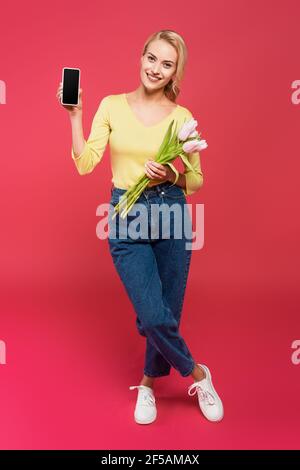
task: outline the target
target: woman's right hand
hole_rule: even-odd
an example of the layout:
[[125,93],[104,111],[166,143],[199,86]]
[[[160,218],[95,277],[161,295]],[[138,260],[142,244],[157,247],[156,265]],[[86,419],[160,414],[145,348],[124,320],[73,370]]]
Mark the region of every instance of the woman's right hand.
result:
[[80,87],[79,91],[79,95],[78,106],[66,105],[61,104],[62,94],[62,92],[63,86],[61,81],[57,90],[56,97],[61,105],[63,107],[68,111],[70,115],[74,115],[78,114],[82,112],[82,90]]

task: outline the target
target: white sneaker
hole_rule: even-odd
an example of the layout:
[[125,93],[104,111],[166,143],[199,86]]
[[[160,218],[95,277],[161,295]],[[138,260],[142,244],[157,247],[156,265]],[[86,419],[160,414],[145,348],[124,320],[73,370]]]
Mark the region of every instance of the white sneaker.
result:
[[136,386],[130,386],[129,390],[138,389],[138,395],[135,409],[134,414],[135,421],[140,424],[150,424],[156,419],[157,415],[157,411],[156,407],[154,394],[153,389],[147,386],[143,385]]
[[[192,384],[188,389],[188,393],[190,396],[194,395],[198,392],[198,400],[201,411],[208,420],[216,422],[222,420],[224,414],[224,410],[222,402],[216,391],[213,386],[211,378],[211,374],[207,366],[203,364],[197,364],[204,370],[206,374],[205,378]],[[191,393],[192,389],[195,392]]]

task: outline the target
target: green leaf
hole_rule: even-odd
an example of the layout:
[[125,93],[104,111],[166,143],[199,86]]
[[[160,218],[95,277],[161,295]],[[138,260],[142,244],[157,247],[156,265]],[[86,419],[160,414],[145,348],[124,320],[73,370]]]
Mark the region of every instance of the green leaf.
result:
[[174,118],[169,125],[169,126],[163,140],[158,152],[157,157],[158,158],[160,158],[160,155],[163,154],[163,153],[168,146],[169,142],[172,132],[172,127],[174,122]]
[[[165,163],[173,170],[176,175],[176,180],[178,179],[179,173],[175,166],[171,163],[169,162]],[[176,183],[171,184],[173,185]]]
[[175,126],[172,137],[170,141],[170,146],[172,146],[176,145],[177,137],[177,131],[178,123],[176,120],[175,125]]
[[178,156],[180,156],[183,162],[193,173],[197,173],[195,169],[193,167],[189,161],[187,156],[185,154],[181,154]]

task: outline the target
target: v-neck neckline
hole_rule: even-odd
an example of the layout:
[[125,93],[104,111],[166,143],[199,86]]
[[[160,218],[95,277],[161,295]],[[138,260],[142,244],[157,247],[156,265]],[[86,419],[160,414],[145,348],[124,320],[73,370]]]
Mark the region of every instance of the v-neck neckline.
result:
[[128,94],[124,93],[122,95],[126,105],[130,112],[132,116],[138,124],[142,127],[146,129],[151,129],[157,127],[162,124],[175,114],[175,113],[179,108],[180,105],[177,104],[171,112],[172,113],[170,113],[157,123],[153,125],[147,126],[142,123],[137,117],[129,103],[126,95]]

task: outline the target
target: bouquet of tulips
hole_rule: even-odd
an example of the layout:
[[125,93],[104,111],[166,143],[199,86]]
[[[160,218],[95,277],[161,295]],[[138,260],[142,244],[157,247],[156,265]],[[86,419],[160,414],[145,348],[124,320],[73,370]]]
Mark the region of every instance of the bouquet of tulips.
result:
[[[155,161],[163,165],[169,165],[176,175],[175,183],[177,180],[179,175],[177,170],[172,163],[179,155],[183,162],[191,171],[195,173],[195,171],[188,159],[188,154],[208,148],[205,140],[201,140],[201,134],[196,131],[196,129],[198,122],[192,118],[188,122],[184,121],[184,123],[179,131],[177,131],[177,122],[175,125],[174,132],[173,130],[174,118],[171,122],[160,147]],[[122,210],[121,214],[121,218],[125,218],[127,214],[148,184],[150,179],[147,175],[143,174],[132,187],[129,188],[121,197],[114,209],[114,213],[112,219]]]

